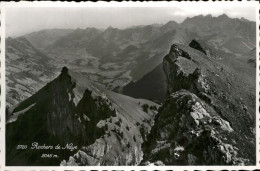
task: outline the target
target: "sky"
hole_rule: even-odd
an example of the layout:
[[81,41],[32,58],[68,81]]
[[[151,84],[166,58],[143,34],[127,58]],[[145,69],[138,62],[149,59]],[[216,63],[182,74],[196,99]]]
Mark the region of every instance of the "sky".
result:
[[92,27],[104,29],[110,26],[113,27],[122,29],[128,27],[140,25],[147,25],[156,23],[160,24],[164,24],[171,20],[181,23],[185,18],[200,15],[206,15],[210,14],[213,16],[218,16],[224,13],[233,18],[239,18],[243,17],[252,21],[256,21],[256,12],[255,8],[252,4],[230,3],[225,4],[216,2],[188,3],[178,3],[168,5],[154,5],[146,7],[142,7],[145,5],[138,5],[134,7],[136,5],[130,5],[126,7],[118,7],[118,5],[110,7],[77,7],[67,7],[30,7],[26,6],[22,7],[14,6],[5,8],[5,23],[6,37],[10,36],[14,37],[45,29],[59,28],[70,29]]

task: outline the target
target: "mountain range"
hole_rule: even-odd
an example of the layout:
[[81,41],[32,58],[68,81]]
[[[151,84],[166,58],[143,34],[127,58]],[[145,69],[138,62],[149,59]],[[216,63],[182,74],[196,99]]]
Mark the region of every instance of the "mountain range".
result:
[[[255,144],[255,133],[256,49],[256,23],[245,19],[229,18],[226,14],[216,17],[210,15],[187,18],[181,23],[170,21],[163,25],[156,24],[145,26],[130,27],[125,29],[109,28],[102,30],[96,28],[76,29],[54,29],[44,30],[19,37],[6,39],[6,83],[7,87],[6,132],[6,164],[14,166],[75,165],[81,166],[86,165],[251,165],[256,163]],[[42,144],[59,144],[64,147],[68,143],[74,144],[77,149],[54,151],[59,158],[41,158],[42,151],[16,149],[17,143],[30,146],[33,141]],[[45,151],[51,153],[52,149]]]

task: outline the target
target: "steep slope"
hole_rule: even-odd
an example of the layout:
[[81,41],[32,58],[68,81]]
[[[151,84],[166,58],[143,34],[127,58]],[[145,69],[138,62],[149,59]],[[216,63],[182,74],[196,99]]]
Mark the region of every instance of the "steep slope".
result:
[[48,47],[48,46],[52,44],[59,39],[65,36],[73,31],[72,29],[47,29],[39,31],[24,35],[23,37],[24,37],[28,40],[37,48],[43,50]]
[[[79,145],[79,137],[84,136],[84,131],[76,117],[73,113],[76,109],[71,97],[73,97],[72,89],[75,87],[75,83],[71,81],[71,79],[66,68],[64,68],[58,78],[49,83],[35,94],[18,105],[10,114],[12,116],[12,120],[7,121],[6,130],[6,152],[6,165],[45,165],[49,162],[50,165],[54,165],[57,161],[57,159],[42,159],[41,156],[42,151],[38,150],[34,150],[30,148],[31,144],[35,142],[39,144],[54,145],[60,144],[62,146],[67,144],[65,143],[77,143],[74,145]],[[25,150],[17,150],[17,145],[27,145],[29,148]],[[62,158],[66,154],[64,154],[57,152]],[[47,150],[49,153],[51,150]]]
[[121,91],[119,90],[121,93],[135,98],[141,98],[155,100],[162,102],[165,98],[166,97],[167,83],[165,75],[163,71],[163,64],[161,64],[158,66],[153,70],[147,74],[142,78],[139,80],[135,82],[131,82],[125,86],[123,87]]
[[[167,78],[168,96],[155,119],[155,124],[152,129],[147,141],[143,144],[143,148],[145,155],[142,164],[148,165],[152,163],[159,165],[250,165],[255,163],[255,109],[255,68],[238,61],[235,57],[225,56],[225,53],[219,54],[211,48],[206,43],[195,40],[190,43],[190,47],[183,45],[173,44],[168,55],[164,58],[163,67]],[[209,54],[215,54],[214,57]]]
[[[60,75],[29,98],[19,104],[13,110],[9,110],[11,119],[7,121],[6,128],[6,152],[7,165],[13,166],[14,165],[32,165],[36,166],[53,165],[60,165],[62,160],[62,165],[134,165],[139,164],[142,159],[141,143],[149,131],[153,122],[153,118],[157,112],[158,105],[148,100],[135,99],[122,95],[108,91],[97,85],[94,85],[79,73],[70,71],[64,66]],[[31,149],[32,143],[36,142],[40,145],[53,146],[59,145],[64,147],[71,143],[71,149],[54,150],[56,149],[41,150]],[[57,155],[59,157],[53,158],[41,158],[42,153]],[[17,149],[17,145],[27,145],[27,149],[21,150]]]
[[95,84],[85,84],[89,82],[83,75],[71,72],[72,77],[77,81],[77,85],[75,89],[75,95],[80,96],[82,90],[86,88],[86,87],[92,91],[93,96],[101,97],[108,102],[116,112],[116,116],[108,118],[109,119],[100,120],[96,126],[105,129],[105,133],[92,144],[88,146],[82,146],[77,153],[76,153],[67,160],[60,163],[63,165],[138,165],[142,159],[143,153],[141,149],[141,145],[149,132],[153,123],[153,119],[157,112],[158,105],[148,100],[140,99],[136,99],[106,90],[100,86]]
[[9,107],[27,98],[33,94],[41,88],[45,83],[47,81],[51,80],[54,74],[54,68],[52,64],[53,59],[52,59],[38,50],[24,37],[14,39],[10,38],[6,39],[6,82],[7,106]]

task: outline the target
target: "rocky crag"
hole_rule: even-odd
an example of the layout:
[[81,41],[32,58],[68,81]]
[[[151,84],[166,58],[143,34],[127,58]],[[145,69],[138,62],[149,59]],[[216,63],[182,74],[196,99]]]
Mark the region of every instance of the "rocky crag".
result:
[[[78,74],[70,73],[65,66],[58,77],[49,83],[33,95],[13,108],[8,110],[9,119],[6,125],[6,159],[7,165],[16,165],[20,166],[25,165],[34,165],[38,166],[51,165],[138,165],[142,159],[143,154],[141,149],[141,145],[145,137],[148,133],[153,123],[153,118],[157,112],[158,105],[147,100],[135,99],[105,90],[100,87],[93,85]],[[37,142],[39,145],[52,146],[60,145],[62,147],[72,144],[77,147],[73,149],[57,150],[53,149],[43,150],[30,149],[33,142]],[[42,153],[58,155],[58,157],[54,158],[41,158]],[[27,145],[28,149],[24,150],[17,149],[18,145]]]
[[[235,61],[234,58],[230,63],[230,57],[222,55],[218,56],[216,51],[205,43],[199,40],[192,40],[189,46],[173,44],[168,55],[164,57],[163,68],[167,78],[167,86],[168,94],[166,99],[159,111],[155,119],[155,124],[152,128],[147,141],[143,144],[143,148],[145,155],[142,164],[147,165],[155,164],[156,165],[246,165],[255,164],[255,87],[255,80],[249,80],[244,78],[251,77],[250,72],[243,74],[238,66],[246,65]],[[253,66],[250,70],[255,70]]]

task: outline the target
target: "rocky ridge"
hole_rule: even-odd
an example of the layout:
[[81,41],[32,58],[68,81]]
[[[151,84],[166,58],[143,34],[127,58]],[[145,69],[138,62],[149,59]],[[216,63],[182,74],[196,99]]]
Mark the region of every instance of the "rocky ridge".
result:
[[255,124],[254,108],[250,108],[250,101],[245,98],[248,98],[245,91],[238,92],[239,88],[235,81],[239,80],[235,74],[226,69],[227,65],[224,58],[216,56],[212,58],[213,51],[209,51],[205,43],[198,40],[193,40],[189,46],[173,44],[168,55],[164,58],[163,67],[167,78],[168,86],[168,96],[155,119],[155,124],[152,129],[147,141],[143,144],[143,148],[145,155],[142,164],[149,165],[153,163],[157,165],[246,165],[255,163],[255,134],[254,130]]
[[[36,93],[12,109],[8,111],[11,119],[7,122],[6,127],[7,135],[6,140],[7,144],[6,149],[8,153],[7,158],[7,165],[60,165],[136,165],[140,163],[143,154],[141,148],[141,144],[148,133],[153,123],[153,118],[157,112],[158,105],[147,100],[135,99],[122,95],[108,91],[97,85],[93,85],[82,77],[76,76],[64,66],[60,75],[41,89]],[[47,150],[46,153],[50,152],[59,156],[59,158],[49,159],[41,158],[42,150],[36,151],[32,149],[24,150],[16,150],[17,143],[31,146],[32,141],[40,144],[65,146],[71,143],[78,148],[71,150],[63,150],[59,151]],[[147,105],[147,108],[142,107]]]

